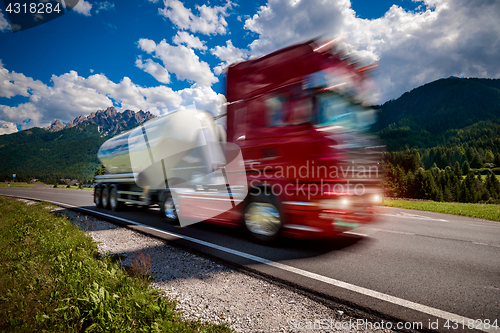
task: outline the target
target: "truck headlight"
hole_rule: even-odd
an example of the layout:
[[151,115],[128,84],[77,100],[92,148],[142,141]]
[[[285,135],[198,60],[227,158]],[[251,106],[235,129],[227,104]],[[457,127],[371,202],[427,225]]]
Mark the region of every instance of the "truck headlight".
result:
[[373,203],[378,204],[382,202],[382,198],[381,194],[374,194],[373,196],[372,194],[371,200]]
[[326,210],[330,209],[337,210],[343,210],[347,209],[350,205],[350,201],[349,198],[345,197],[340,197],[342,198],[335,199],[331,199],[325,200],[321,202],[321,208]]

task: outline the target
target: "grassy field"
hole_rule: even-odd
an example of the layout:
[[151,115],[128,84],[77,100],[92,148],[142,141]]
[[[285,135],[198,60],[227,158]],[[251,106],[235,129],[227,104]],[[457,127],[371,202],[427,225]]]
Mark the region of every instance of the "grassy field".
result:
[[[89,188],[87,187],[79,188],[78,186],[72,185],[68,188],[67,185],[58,185],[58,187],[56,188],[62,189],[75,189],[79,190],[94,191],[94,189],[93,187]],[[52,187],[53,189],[53,185],[46,185]]]
[[426,211],[449,214],[479,218],[496,221],[500,221],[500,205],[488,204],[459,203],[443,202],[421,201],[399,200],[383,200],[383,206],[417,210]]
[[33,184],[24,183],[20,182],[14,182],[9,184],[4,182],[1,182],[0,185],[0,187],[33,187]]
[[[49,185],[42,183],[38,182],[35,184],[26,183],[20,182],[16,182],[14,183],[10,183],[10,187],[25,187],[29,188],[35,186],[45,186],[49,188],[53,188],[54,185]],[[80,190],[93,191],[94,189],[93,187],[89,188],[86,187],[80,188],[76,185],[72,185],[68,188],[67,185],[58,185],[57,188],[59,189],[76,189]],[[9,184],[2,182],[1,184],[0,182],[0,187],[9,187]]]
[[0,197],[0,331],[5,332],[196,332],[232,332],[227,326],[208,324],[193,320],[185,320],[174,310],[175,303],[161,296],[158,291],[149,286],[150,277],[141,265],[124,269],[117,256],[100,256],[92,240],[66,218],[52,215],[46,207],[51,205],[44,203],[27,205],[17,200]]

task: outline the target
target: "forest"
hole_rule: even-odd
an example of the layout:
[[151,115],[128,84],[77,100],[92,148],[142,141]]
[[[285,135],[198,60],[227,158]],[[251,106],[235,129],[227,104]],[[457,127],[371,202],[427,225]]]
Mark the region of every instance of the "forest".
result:
[[84,126],[71,128],[55,132],[50,132],[40,128],[34,128],[8,135],[0,135],[0,157],[2,162],[0,166],[0,180],[12,181],[12,175],[16,173],[16,181],[28,181],[33,178],[50,183],[62,178],[69,179],[78,179],[82,184],[92,180],[96,169],[100,164],[97,158],[97,152],[101,144],[109,138],[100,134],[96,125],[91,124]]
[[[480,79],[463,79],[451,78],[436,81],[415,89],[394,101],[390,101],[378,107],[381,111],[380,119],[373,129],[386,145],[387,150],[383,157],[385,169],[384,178],[384,191],[387,196],[457,202],[478,202],[499,203],[500,184],[496,175],[500,175],[500,80]],[[387,126],[380,126],[385,122]]]

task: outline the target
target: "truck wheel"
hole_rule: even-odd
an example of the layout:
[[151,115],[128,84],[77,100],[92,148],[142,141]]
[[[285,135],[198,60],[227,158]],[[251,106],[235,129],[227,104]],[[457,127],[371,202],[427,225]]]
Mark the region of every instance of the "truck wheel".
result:
[[116,186],[112,186],[109,191],[109,204],[112,211],[119,211],[123,207],[123,203],[122,201],[118,201],[118,197],[117,188]]
[[101,187],[97,185],[94,189],[94,202],[97,208],[98,207],[102,207],[102,199],[101,195],[102,191],[101,192]]
[[101,196],[102,208],[109,209],[109,189],[107,185],[103,185],[101,188]]
[[170,192],[164,192],[164,193],[160,202],[160,215],[166,219],[167,223],[174,224],[178,224],[178,219],[177,212],[172,196]]
[[257,196],[250,196],[250,200],[245,209],[244,220],[245,227],[254,239],[260,242],[266,243],[270,243],[276,240],[280,235],[282,224],[282,216],[278,207],[277,201],[274,197],[267,195],[261,194]]

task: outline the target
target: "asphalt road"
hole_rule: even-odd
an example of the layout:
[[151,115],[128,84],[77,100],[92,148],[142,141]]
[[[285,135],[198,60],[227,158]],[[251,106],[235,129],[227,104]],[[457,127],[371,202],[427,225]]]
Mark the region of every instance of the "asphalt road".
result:
[[[158,215],[158,209],[139,209],[131,207],[122,212],[115,213],[108,210],[98,209],[94,207],[92,192],[36,186],[32,188],[0,188],[0,194],[18,196],[59,203],[69,208],[76,208],[91,214],[95,214],[155,235],[247,268],[319,296],[327,302],[334,302],[375,314],[378,318],[406,322],[421,322],[424,329],[429,328],[429,323],[438,323],[437,330],[443,332],[469,331],[468,324],[483,331],[500,332],[500,329],[487,329],[476,320],[495,322],[500,326],[500,223],[477,219],[434,213],[391,208],[381,208],[379,223],[354,230],[361,235],[349,235],[346,239],[326,241],[311,241],[285,240],[272,247],[255,244],[241,230],[200,223],[184,228],[166,224]],[[450,328],[445,327],[447,320]]]

